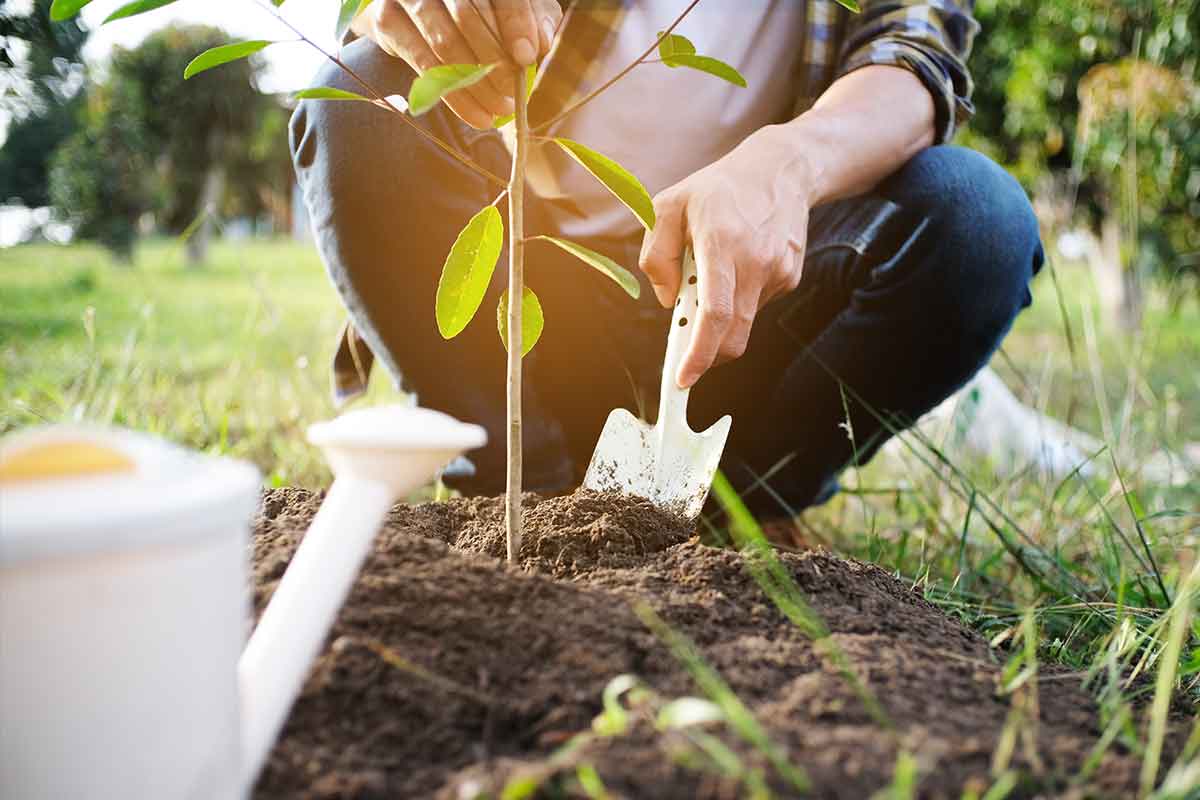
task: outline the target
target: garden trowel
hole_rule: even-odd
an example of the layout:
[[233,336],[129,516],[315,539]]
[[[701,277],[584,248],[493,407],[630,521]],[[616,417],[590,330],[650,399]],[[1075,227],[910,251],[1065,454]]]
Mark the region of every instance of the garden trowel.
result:
[[687,424],[687,403],[690,391],[677,388],[676,373],[691,340],[698,310],[697,270],[690,248],[684,254],[681,283],[670,326],[662,374],[658,417],[653,427],[623,408],[614,409],[609,415],[591,459],[583,484],[587,488],[602,491],[616,491],[648,498],[658,505],[689,519],[699,517],[723,452],[732,420],[727,414],[705,431],[698,433],[692,431]]

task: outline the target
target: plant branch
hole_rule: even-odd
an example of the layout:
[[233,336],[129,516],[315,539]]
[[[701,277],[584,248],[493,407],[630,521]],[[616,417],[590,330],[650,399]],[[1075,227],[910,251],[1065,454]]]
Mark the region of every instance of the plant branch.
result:
[[373,97],[374,103],[396,114],[416,132],[468,168],[494,183],[501,186],[507,186],[507,182],[449,144],[420,126],[403,111],[391,103],[384,95],[365,80],[339,57],[327,51],[280,14],[275,8],[260,0],[259,5],[298,36],[300,40],[308,44],[344,71],[366,91]]
[[699,0],[692,0],[688,5],[678,16],[656,39],[652,45],[635,60],[624,68],[613,77],[578,101],[565,108],[545,122],[533,129],[534,132],[543,131],[552,125],[589,102],[614,84],[656,51],[660,43],[674,30],[699,2]]
[[519,70],[514,73],[514,105],[515,143],[509,187],[509,264],[507,320],[508,346],[507,365],[507,468],[505,501],[507,558],[510,563],[515,562],[520,549],[522,534],[521,498],[523,461],[522,446],[522,346],[523,267],[525,247],[524,230],[524,183],[529,137],[524,71]]

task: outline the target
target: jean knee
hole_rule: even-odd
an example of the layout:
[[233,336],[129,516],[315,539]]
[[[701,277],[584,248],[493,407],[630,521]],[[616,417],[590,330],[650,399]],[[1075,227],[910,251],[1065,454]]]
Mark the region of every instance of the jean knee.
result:
[[889,181],[886,189],[896,202],[923,215],[929,222],[936,276],[929,284],[936,296],[930,300],[942,308],[944,321],[958,333],[994,347],[1008,330],[1017,314],[1032,301],[1028,284],[1044,262],[1038,223],[1030,203],[1020,184],[1000,166],[975,150],[953,146],[926,148]]
[[[289,145],[298,176],[317,162],[319,149],[327,154],[326,160],[341,161],[361,152],[369,142],[364,132],[380,127],[382,112],[372,104],[364,102],[345,102],[315,99],[302,99],[297,105],[291,117],[289,127]],[[415,75],[404,62],[386,54],[366,38],[357,40],[341,49],[340,59],[352,70],[353,74],[338,64],[328,60],[323,63],[310,83],[313,88],[328,87],[368,95],[359,79],[380,95],[406,94]]]

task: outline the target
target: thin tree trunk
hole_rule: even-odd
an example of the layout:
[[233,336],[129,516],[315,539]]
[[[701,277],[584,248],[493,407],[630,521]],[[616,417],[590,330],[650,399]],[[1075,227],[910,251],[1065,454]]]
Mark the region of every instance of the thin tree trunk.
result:
[[218,207],[225,190],[226,176],[224,165],[215,159],[206,171],[199,204],[199,218],[195,228],[187,239],[186,252],[189,266],[197,267],[203,264],[206,259],[212,234],[213,224],[212,218]]
[[529,138],[524,70],[516,70],[514,75],[515,127],[516,136],[509,187],[509,244],[507,394],[508,425],[507,436],[506,529],[508,561],[515,562],[520,549],[523,528],[521,508],[522,478],[522,336],[523,266],[525,245],[523,220],[524,178]]
[[1111,214],[1106,214],[1101,222],[1100,236],[1098,246],[1089,249],[1090,261],[1104,319],[1114,321],[1119,320],[1122,312],[1123,301],[1122,266],[1122,242],[1120,219]]

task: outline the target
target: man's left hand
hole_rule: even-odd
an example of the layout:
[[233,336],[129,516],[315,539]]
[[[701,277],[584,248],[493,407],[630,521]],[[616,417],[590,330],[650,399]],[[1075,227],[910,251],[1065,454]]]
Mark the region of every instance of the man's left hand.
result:
[[814,182],[812,165],[777,126],[760,129],[724,157],[658,194],[654,199],[656,226],[645,236],[638,265],[650,280],[660,304],[671,308],[678,294],[684,247],[691,244],[697,265],[700,308],[693,337],[675,380],[681,388],[689,388],[712,366],[743,355],[757,311],[778,295],[794,290],[800,282]]

